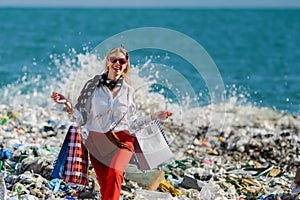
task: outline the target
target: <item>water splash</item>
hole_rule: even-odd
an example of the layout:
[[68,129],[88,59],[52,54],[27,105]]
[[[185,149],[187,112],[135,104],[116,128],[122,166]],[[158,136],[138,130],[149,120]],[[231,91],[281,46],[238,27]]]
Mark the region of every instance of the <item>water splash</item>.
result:
[[[216,105],[210,103],[211,98],[206,88],[202,86],[200,93],[196,92],[195,87],[181,72],[173,67],[166,64],[156,63],[156,58],[151,56],[143,62],[139,61],[137,65],[132,65],[131,74],[131,84],[135,91],[135,102],[139,111],[142,115],[151,113],[160,110],[169,110],[174,113],[171,120],[176,124],[180,124],[189,129],[196,130],[202,126],[213,125],[215,127],[221,128],[224,124],[227,111],[234,112],[242,108],[246,112],[251,113],[255,105],[251,100],[251,96],[246,88],[235,85],[227,85],[224,92],[226,97],[223,102]],[[53,54],[50,55],[51,64],[44,73],[32,75],[24,67],[24,74],[19,80],[1,89],[1,103],[13,106],[20,105],[46,107],[52,107],[56,105],[50,99],[52,90],[64,94],[74,104],[84,83],[95,75],[104,71],[104,60],[88,52],[84,53],[77,53],[73,48],[66,54],[59,55]],[[159,58],[171,59],[169,55],[164,56],[158,55]]]

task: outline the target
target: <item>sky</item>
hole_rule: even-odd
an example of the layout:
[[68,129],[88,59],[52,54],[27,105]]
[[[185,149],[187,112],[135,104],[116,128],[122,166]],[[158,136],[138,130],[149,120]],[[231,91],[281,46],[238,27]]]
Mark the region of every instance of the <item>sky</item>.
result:
[[193,7],[191,8],[200,7],[277,7],[300,8],[300,0],[0,0],[0,7],[57,7]]

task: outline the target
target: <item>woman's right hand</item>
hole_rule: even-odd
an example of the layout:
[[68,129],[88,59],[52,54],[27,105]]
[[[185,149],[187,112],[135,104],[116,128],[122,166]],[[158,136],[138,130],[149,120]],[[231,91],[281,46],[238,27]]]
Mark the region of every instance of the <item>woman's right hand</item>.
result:
[[55,103],[60,104],[66,104],[68,101],[64,96],[58,93],[54,92],[53,91],[51,97]]
[[154,120],[158,120],[156,119],[161,120],[165,120],[169,118],[173,113],[168,111],[158,111],[160,112],[156,112],[151,115],[151,119]]

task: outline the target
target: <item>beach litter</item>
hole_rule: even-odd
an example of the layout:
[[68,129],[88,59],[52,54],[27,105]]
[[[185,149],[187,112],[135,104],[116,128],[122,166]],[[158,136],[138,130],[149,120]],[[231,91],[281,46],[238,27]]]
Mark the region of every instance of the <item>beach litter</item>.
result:
[[[300,170],[297,170],[300,164],[299,148],[300,134],[300,117],[268,111],[256,110],[246,115],[242,112],[233,111],[227,113],[226,123],[221,127],[216,123],[199,126],[192,129],[171,122],[164,123],[164,130],[167,136],[176,134],[176,139],[170,144],[170,148],[174,152],[176,159],[169,163],[164,164],[158,169],[146,172],[138,171],[135,165],[129,165],[126,171],[121,194],[122,199],[199,199],[203,200],[230,199],[240,200],[245,199],[273,200],[284,199],[299,199],[300,185]],[[101,195],[97,183],[95,174],[91,166],[89,170],[89,185],[85,187],[64,182],[51,176],[54,161],[58,153],[70,122],[64,112],[44,108],[32,109],[21,107],[17,109],[2,105],[0,113],[0,199],[99,199]]]

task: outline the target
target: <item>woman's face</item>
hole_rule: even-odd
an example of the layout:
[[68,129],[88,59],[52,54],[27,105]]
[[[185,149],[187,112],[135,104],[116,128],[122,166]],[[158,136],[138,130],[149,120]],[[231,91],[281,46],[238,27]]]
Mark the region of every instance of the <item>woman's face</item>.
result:
[[121,76],[124,72],[126,69],[127,65],[127,61],[125,56],[122,52],[118,51],[115,52],[111,54],[107,57],[108,61],[107,63],[108,65],[108,72],[109,76],[117,77],[117,78]]

